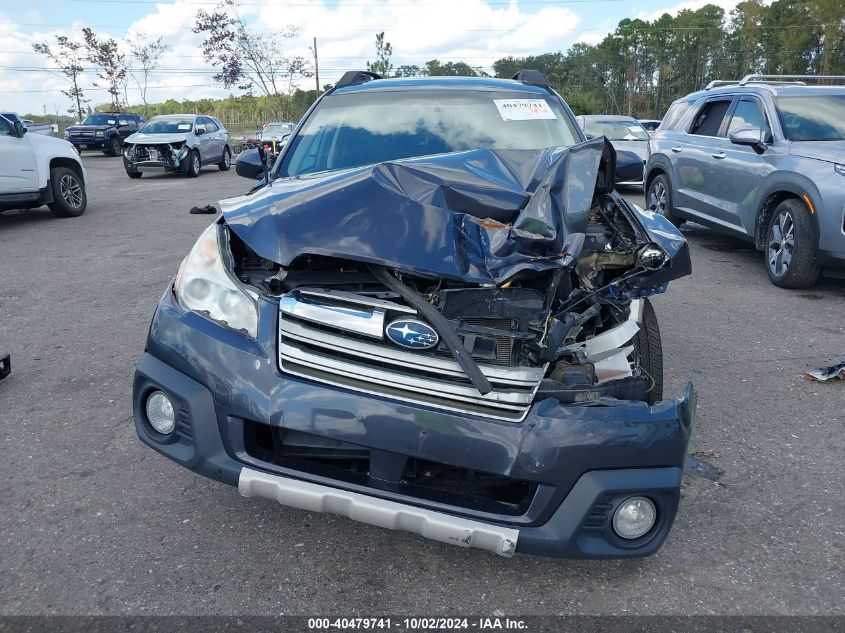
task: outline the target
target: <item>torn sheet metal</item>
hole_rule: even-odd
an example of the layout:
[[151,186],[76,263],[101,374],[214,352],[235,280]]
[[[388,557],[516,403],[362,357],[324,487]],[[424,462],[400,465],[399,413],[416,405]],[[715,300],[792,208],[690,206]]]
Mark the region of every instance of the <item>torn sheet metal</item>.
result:
[[843,362],[838,364],[823,368],[816,369],[803,372],[803,375],[810,380],[815,381],[822,382],[837,378],[845,380],[845,362]]
[[[372,263],[407,272],[473,283],[500,283],[522,270],[540,271],[572,266],[580,255],[606,141],[600,138],[566,148],[534,150],[476,150],[398,160],[351,169],[276,180],[252,193],[219,203],[230,228],[260,256],[288,267],[297,256],[313,254]],[[670,258],[683,254],[672,273],[665,269],[655,273],[656,285],[689,273],[689,257],[683,237],[661,217],[631,212],[644,235],[661,246]],[[616,194],[611,194],[623,206],[627,204]]]
[[252,194],[220,202],[227,222],[233,231],[259,255],[286,266],[301,254],[317,254],[374,263],[410,272],[478,283],[498,282],[523,269],[542,270],[571,265],[580,253],[595,186],[603,142],[601,138],[564,149],[526,150],[477,150],[393,161],[354,169],[278,180]]

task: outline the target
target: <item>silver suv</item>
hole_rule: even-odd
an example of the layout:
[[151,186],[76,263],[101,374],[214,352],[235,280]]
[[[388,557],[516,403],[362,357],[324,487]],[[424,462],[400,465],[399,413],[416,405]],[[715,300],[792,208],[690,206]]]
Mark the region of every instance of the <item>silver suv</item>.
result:
[[835,276],[845,276],[845,86],[809,86],[803,82],[821,77],[771,76],[750,75],[739,81],[718,81],[673,103],[650,141],[650,156],[646,166],[645,185],[647,206],[679,226],[686,219],[753,241],[764,254],[768,274],[773,284],[790,289],[814,285],[822,269]]

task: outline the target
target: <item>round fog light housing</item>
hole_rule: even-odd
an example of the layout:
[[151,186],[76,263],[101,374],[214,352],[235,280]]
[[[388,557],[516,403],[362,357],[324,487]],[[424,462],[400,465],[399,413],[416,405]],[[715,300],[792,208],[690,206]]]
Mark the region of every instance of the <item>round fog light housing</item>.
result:
[[156,390],[150,393],[146,400],[145,408],[147,419],[154,430],[163,435],[167,435],[173,432],[175,428],[175,412],[174,407],[170,399],[164,392]]
[[617,535],[625,539],[637,539],[648,533],[656,523],[657,511],[655,505],[650,499],[640,496],[635,496],[627,499],[618,506],[613,517],[612,526]]

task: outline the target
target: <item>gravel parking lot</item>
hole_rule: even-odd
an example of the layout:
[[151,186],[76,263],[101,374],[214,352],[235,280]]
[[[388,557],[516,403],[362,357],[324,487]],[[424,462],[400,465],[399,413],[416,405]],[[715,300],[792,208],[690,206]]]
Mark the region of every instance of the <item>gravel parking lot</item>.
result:
[[127,178],[119,159],[87,154],[89,208],[81,218],[57,220],[46,209],[0,214],[0,348],[12,352],[13,374],[0,384],[0,434],[4,458],[0,464],[0,614],[251,614],[424,615],[445,613],[566,614],[575,613],[844,614],[845,383],[811,384],[800,372],[845,359],[845,281],[825,280],[806,292],[782,290],[769,283],[759,254],[747,245],[694,225],[683,228],[692,246],[694,273],[654,300],[663,332],[667,395],[680,395],[687,380],[700,390],[700,405],[690,450],[692,458],[675,529],[657,556],[637,561],[566,561],[520,556],[508,560],[355,523],[342,518],[283,508],[269,501],[240,498],[236,490],[193,474],[144,447],[137,438],[131,416],[132,376],[157,299],[210,216],[188,214],[189,209],[246,191],[248,181],[207,167],[198,179],[146,175],[138,181]]

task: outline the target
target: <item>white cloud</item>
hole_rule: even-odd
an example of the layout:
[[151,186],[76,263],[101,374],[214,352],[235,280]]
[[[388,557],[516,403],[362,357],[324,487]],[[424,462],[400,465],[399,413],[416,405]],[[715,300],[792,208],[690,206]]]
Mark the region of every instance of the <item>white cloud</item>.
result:
[[[364,4],[358,0],[344,0],[330,5],[317,1],[310,4],[295,0],[288,4],[274,0],[263,6],[246,5],[241,10],[251,25],[267,32],[292,24],[300,27],[299,37],[287,42],[287,54],[311,58],[310,46],[315,35],[318,39],[321,83],[334,82],[345,70],[366,68],[366,61],[375,59],[375,33],[383,30],[394,51],[392,61],[395,67],[405,64],[423,65],[427,60],[460,61],[489,69],[495,60],[506,55],[520,56],[567,48],[576,39],[580,16],[569,8],[547,7],[531,12],[514,0],[507,4],[489,4],[484,0],[373,0]],[[129,25],[126,33],[143,32],[152,37],[161,36],[170,47],[151,83],[149,99],[156,100],[223,96],[231,91],[213,85],[212,75],[201,54],[202,36],[190,31],[198,5],[187,0],[177,0],[173,3],[159,2],[152,6],[149,14]],[[22,72],[0,69],[0,84],[5,108],[40,113],[44,102],[49,112],[66,112],[68,101],[55,91],[67,84],[63,79],[44,72]],[[11,24],[13,17],[0,15],[0,66],[47,67],[52,64],[31,52],[32,42],[46,39],[53,42],[55,34],[79,34],[82,24],[39,33],[22,33]],[[92,88],[93,73],[88,73],[83,82],[94,104],[106,101],[106,92]],[[137,89],[130,89],[130,100],[139,101]],[[300,82],[310,89],[313,79]],[[28,89],[44,90],[38,93],[21,92]],[[44,20],[33,15],[27,22]]]
[[[567,49],[573,42],[598,43],[630,9],[614,4],[623,15],[618,16],[596,11],[594,4],[575,4],[567,6],[523,5],[517,0],[505,4],[486,0],[340,0],[336,3],[274,0],[253,0],[241,9],[252,26],[270,34],[292,24],[301,28],[298,36],[287,42],[287,54],[311,58],[310,46],[315,35],[318,39],[321,84],[335,81],[345,70],[362,69],[375,57],[375,34],[384,30],[386,40],[393,45],[392,65],[415,64],[421,66],[428,60],[461,61],[490,70],[493,61],[507,55],[522,56]],[[128,33],[141,31],[152,37],[161,36],[170,47],[161,63],[161,70],[152,79],[148,95],[150,100],[220,97],[232,92],[214,84],[211,69],[203,60],[201,52],[202,36],[191,31],[198,4],[189,0],[151,4],[148,14],[127,27]],[[0,90],[3,108],[40,113],[44,104],[49,112],[66,112],[69,101],[55,90],[67,85],[63,79],[43,71],[23,72],[0,68]],[[78,35],[83,25],[75,24],[59,29],[23,32],[13,21],[40,22],[50,16],[0,14],[0,66],[47,68],[51,64],[31,50],[33,41],[54,40],[54,34]],[[642,17],[648,19],[713,2],[730,9],[737,0],[690,0]],[[88,73],[83,82],[94,105],[106,101],[106,93],[91,86],[94,73]],[[129,92],[133,103],[141,101],[135,88]],[[300,82],[300,86],[309,88],[314,84],[311,78]],[[111,21],[120,21],[118,10]]]

